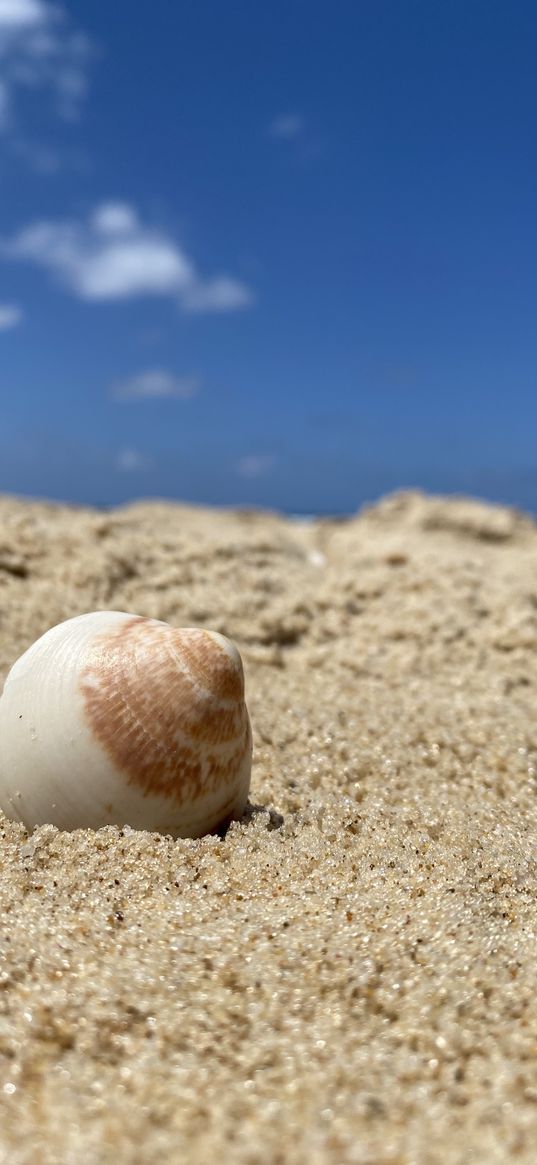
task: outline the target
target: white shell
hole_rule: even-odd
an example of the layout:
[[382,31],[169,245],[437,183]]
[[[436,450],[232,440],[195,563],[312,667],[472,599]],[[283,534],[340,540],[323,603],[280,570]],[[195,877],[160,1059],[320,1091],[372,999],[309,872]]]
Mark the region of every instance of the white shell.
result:
[[43,634],[10,669],[0,701],[0,807],[9,818],[23,822],[28,829],[47,822],[66,830],[115,824],[180,836],[198,837],[244,812],[250,781],[252,743],[240,655],[234,645],[219,633],[192,628],[176,629],[163,622],[119,612],[98,612],[72,618]]

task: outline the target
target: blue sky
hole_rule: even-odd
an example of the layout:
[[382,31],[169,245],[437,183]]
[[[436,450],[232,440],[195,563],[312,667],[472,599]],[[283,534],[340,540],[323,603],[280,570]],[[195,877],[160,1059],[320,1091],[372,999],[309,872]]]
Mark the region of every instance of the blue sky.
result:
[[413,486],[440,491],[460,490],[537,509],[536,419],[537,193],[537,8],[533,2],[394,0],[270,0],[207,0],[53,4],[43,0],[0,0],[0,490],[106,504],[138,496],[167,496],[208,503],[269,505],[293,511],[348,511],[392,488]]

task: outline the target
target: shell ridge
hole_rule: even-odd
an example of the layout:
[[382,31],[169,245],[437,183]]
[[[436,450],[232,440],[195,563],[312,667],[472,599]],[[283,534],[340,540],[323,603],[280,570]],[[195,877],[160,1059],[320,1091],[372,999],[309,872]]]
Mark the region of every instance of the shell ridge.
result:
[[[228,711],[239,706],[241,710],[245,707],[243,699],[239,701],[234,697],[223,697],[213,692],[194,676],[192,669],[188,661],[182,661],[175,643],[168,641],[165,646],[173,660],[177,664],[180,671],[187,676],[193,690],[202,693],[209,710],[224,709]],[[231,736],[223,729],[213,740],[211,737],[211,744],[228,743],[239,738],[244,730],[244,721],[242,715],[237,730]],[[178,729],[184,733],[179,722]],[[189,739],[192,739],[192,730],[189,735]]]
[[165,643],[165,648],[172,662],[178,671],[188,678],[191,687],[200,690],[204,690],[199,681],[194,677],[191,667],[188,662],[182,660],[179,651],[174,642],[169,641]]
[[[183,675],[187,677],[192,688],[205,695],[209,699],[217,703],[232,705],[236,703],[235,697],[216,696],[203,682],[202,677],[196,676],[189,660],[182,659],[178,648],[174,642],[167,642],[166,647],[178,669]],[[184,629],[177,629],[178,632]]]
[[[136,750],[133,763],[119,756],[111,740],[105,743],[109,753],[125,773],[129,786],[142,788],[144,797],[157,790],[167,797],[172,797],[179,803],[183,803],[189,795],[195,799],[200,781],[201,765],[198,757],[187,740],[181,750],[173,739],[172,725],[165,721],[160,737],[150,731],[146,717],[142,718],[134,709],[126,692],[117,684],[114,690],[114,696],[122,705],[135,729],[130,735],[136,740],[136,735],[141,733],[149,744],[142,752]],[[131,647],[131,653],[137,672],[143,678],[144,690],[147,680],[147,667],[140,635],[135,633]],[[160,632],[155,638],[160,652],[166,639]],[[129,736],[128,730],[122,732],[121,738],[124,742]],[[155,630],[162,627],[166,628],[166,624],[157,624]]]
[[[199,752],[199,745],[197,750],[192,747],[192,737],[182,727],[178,716],[171,724],[172,716],[166,717],[162,714],[162,705],[159,711],[164,721],[162,735],[158,738],[152,735],[140,720],[140,726],[155,745],[160,755],[165,757],[172,748],[173,754],[162,766],[164,771],[158,783],[159,788],[163,788],[178,800],[181,792],[181,800],[185,800],[185,794],[192,783],[192,769],[195,773],[200,769]],[[171,651],[171,635],[162,633],[161,629],[170,630],[167,624],[152,620],[155,625],[154,629],[159,632],[157,642],[160,650],[165,650],[176,670],[180,657],[175,658],[176,653]],[[145,673],[144,666],[140,665],[139,658],[142,653],[140,640],[138,636],[134,648],[138,667],[141,673]],[[150,791],[155,782],[155,777],[148,773],[142,780],[144,787]],[[128,778],[130,783],[138,783],[139,777],[132,772]],[[156,770],[156,763],[150,767]],[[193,795],[196,790],[192,788]]]
[[[134,731],[130,733],[128,729],[115,735],[125,741],[141,733],[149,744],[145,751],[148,755],[146,762],[143,755],[138,748],[135,753],[135,760],[142,760],[142,764],[130,764],[120,756],[109,738],[104,739],[98,732],[100,742],[113,761],[124,773],[129,785],[142,788],[145,796],[151,792],[156,784],[162,793],[184,801],[184,796],[179,797],[183,782],[179,783],[176,777],[183,776],[192,766],[193,756],[184,755],[181,759],[177,751],[175,755],[175,764],[166,759],[166,742],[152,734],[145,723],[134,712],[126,695],[118,689],[113,698],[118,701],[126,712]],[[154,773],[160,767],[164,773],[157,782],[151,775],[151,769]],[[95,721],[91,721],[92,727],[97,727]]]
[[220,684],[217,695],[212,687],[207,685],[206,678],[206,671],[210,670],[202,652],[198,669],[192,666],[192,657],[196,658],[196,639],[193,644],[187,641],[183,643],[182,650],[186,658],[182,658],[177,646],[173,643],[173,648],[177,653],[180,668],[189,675],[192,684],[212,697],[228,707],[244,701],[244,678],[242,672],[242,666],[238,669],[231,657],[218,640],[224,637],[216,633],[217,639],[213,633],[202,629],[192,628],[178,628],[176,634],[182,634],[189,631],[194,633],[197,637],[202,636],[211,643],[211,651],[217,650],[221,667],[215,669],[218,674],[223,668],[229,680],[231,676],[239,685],[239,691],[232,683],[232,690],[227,695]]
[[[133,726],[135,730],[131,735],[136,735],[136,732],[141,732],[158,752],[165,752],[164,742],[150,732],[147,726],[134,711],[126,693],[120,684],[114,685],[112,692],[108,694],[106,685],[100,684],[101,693],[105,701],[111,703],[120,703],[124,718],[128,723],[124,724],[121,735],[124,741],[129,737],[129,727]],[[106,649],[103,644],[100,651],[102,664],[100,670],[107,666]],[[115,753],[110,747],[106,749],[117,760]],[[129,766],[124,764],[124,771],[129,774]],[[99,732],[99,738],[103,744],[103,737]],[[92,674],[98,673],[97,669],[92,669]],[[91,720],[92,727],[95,727],[96,722]]]

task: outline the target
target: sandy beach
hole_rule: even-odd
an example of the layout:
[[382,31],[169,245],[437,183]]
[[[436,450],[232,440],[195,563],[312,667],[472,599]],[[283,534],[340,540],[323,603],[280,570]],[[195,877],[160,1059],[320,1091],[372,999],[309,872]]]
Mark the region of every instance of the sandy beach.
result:
[[254,739],[251,806],[225,835],[180,841],[118,827],[67,834],[45,825],[30,836],[0,815],[0,1162],[9,1165],[132,1165],[221,1162],[243,1165],[490,1165],[515,1161],[535,1165],[537,1130],[537,1005],[534,979],[537,950],[537,527],[529,516],[468,500],[394,494],[348,521],[292,521],[271,513],[226,512],[153,501],[103,512],[0,497],[0,679],[30,643],[56,622],[95,609],[126,610],[184,625],[207,626],[234,638],[243,656]]

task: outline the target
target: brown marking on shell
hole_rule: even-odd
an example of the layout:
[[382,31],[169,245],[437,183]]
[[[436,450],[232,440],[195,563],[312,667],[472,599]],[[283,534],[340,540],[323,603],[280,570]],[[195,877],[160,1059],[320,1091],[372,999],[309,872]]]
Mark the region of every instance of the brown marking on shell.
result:
[[249,720],[248,720],[242,743],[240,747],[225,761],[221,758],[212,756],[208,757],[207,772],[207,787],[216,788],[222,779],[226,780],[230,778],[234,770],[240,767],[244,761],[248,752],[251,748],[251,730]]
[[178,805],[200,799],[206,791],[224,790],[240,767],[250,744],[250,729],[244,698],[243,671],[208,632],[178,629],[141,617],[134,617],[95,639],[90,648],[79,682],[90,730],[130,785],[140,788],[144,793],[167,796]]
[[201,685],[211,690],[219,700],[241,701],[244,697],[244,678],[242,665],[235,667],[226,650],[209,633],[197,628],[183,629],[181,643],[182,654],[191,669],[192,673]]

